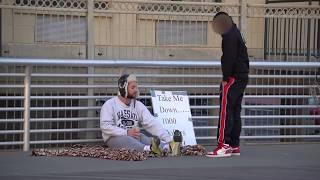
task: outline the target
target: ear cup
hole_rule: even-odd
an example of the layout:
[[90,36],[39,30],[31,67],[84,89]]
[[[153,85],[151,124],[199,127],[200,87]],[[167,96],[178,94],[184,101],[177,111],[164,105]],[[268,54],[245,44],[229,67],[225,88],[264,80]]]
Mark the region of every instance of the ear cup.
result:
[[121,96],[126,98],[128,94],[127,91],[127,84],[129,83],[125,82],[123,86],[119,87],[119,92],[121,93],[119,93]]
[[128,85],[127,78],[130,76],[127,74],[125,74],[121,76],[118,81],[118,94],[121,95],[121,96],[126,98],[128,94],[127,89]]

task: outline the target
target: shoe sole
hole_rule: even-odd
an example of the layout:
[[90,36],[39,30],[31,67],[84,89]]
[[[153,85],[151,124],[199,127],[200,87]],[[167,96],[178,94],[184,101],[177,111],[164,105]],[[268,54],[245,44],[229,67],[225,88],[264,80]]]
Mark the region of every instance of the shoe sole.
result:
[[232,153],[233,156],[240,156],[240,153]]
[[231,154],[227,154],[215,155],[209,153],[209,154],[206,155],[206,157],[214,158],[218,157],[216,158],[221,157],[231,157]]

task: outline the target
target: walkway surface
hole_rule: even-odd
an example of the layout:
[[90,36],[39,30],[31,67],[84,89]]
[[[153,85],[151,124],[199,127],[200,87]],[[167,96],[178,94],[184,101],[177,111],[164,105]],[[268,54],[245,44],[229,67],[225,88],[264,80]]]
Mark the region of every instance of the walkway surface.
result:
[[138,162],[118,161],[88,158],[70,157],[34,157],[30,156],[31,152],[24,152],[20,151],[10,152],[0,152],[0,179],[3,180],[42,180],[46,179],[53,180],[69,180],[73,179],[82,180],[95,180],[99,179],[120,180],[136,179],[145,180],[200,180],[204,179],[217,180],[316,180],[320,179],[320,144],[294,144],[290,145],[246,145],[242,146],[241,156],[237,157],[211,159],[204,157],[181,157],[151,158],[147,160]]

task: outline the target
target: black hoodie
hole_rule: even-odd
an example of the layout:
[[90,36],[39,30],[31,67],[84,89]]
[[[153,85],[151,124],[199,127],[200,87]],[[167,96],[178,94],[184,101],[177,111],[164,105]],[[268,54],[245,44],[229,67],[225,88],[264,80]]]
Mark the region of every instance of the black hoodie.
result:
[[222,50],[223,54],[221,58],[221,62],[223,75],[223,79],[224,81],[228,81],[229,77],[234,77],[238,79],[248,78],[249,68],[249,60],[247,50],[247,48],[239,30],[238,29],[234,23],[231,28],[226,33],[222,34]]

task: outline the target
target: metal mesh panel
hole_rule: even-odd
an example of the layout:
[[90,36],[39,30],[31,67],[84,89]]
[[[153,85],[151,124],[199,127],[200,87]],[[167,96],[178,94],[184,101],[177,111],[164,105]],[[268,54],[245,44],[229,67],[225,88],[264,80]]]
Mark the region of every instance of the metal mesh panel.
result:
[[[218,122],[219,102],[219,93],[220,71],[218,67],[156,67],[132,67],[124,68],[96,67],[94,74],[87,74],[87,68],[80,67],[35,66],[32,73],[31,96],[31,143],[33,147],[63,146],[70,143],[83,142],[92,142],[101,141],[101,135],[99,129],[99,110],[105,100],[117,94],[116,82],[121,72],[137,74],[141,95],[139,99],[152,111],[152,106],[150,98],[150,90],[180,90],[187,91],[189,96],[194,126],[198,143],[205,144],[215,144],[216,128]],[[262,68],[252,66],[251,77],[243,102],[243,109],[242,113],[243,123],[242,137],[245,142],[256,143],[267,142],[278,143],[318,141],[319,127],[318,123],[319,115],[313,113],[319,106],[310,103],[313,97],[310,93],[310,88],[314,85],[317,68],[291,68],[293,69],[274,67]],[[5,148],[17,148],[21,146],[7,146],[8,143],[21,144],[22,132],[23,93],[19,91],[15,92],[8,88],[4,88],[1,97],[2,104],[1,113],[1,146]],[[10,66],[13,70],[8,74],[7,68],[2,68],[1,76],[21,75],[19,84],[2,78],[1,87],[18,86],[21,90],[23,86],[21,80],[23,68]],[[93,84],[88,85],[87,78],[94,78]],[[93,90],[94,96],[88,95],[88,89]],[[94,106],[90,106],[90,101],[94,101]],[[10,130],[20,130],[14,133]]]
[[[20,131],[23,129],[23,125],[22,121],[23,117],[23,87],[23,78],[24,66],[0,66],[1,73],[6,73],[8,75],[0,78],[1,84],[5,86],[5,88],[0,88],[0,98],[1,96],[0,103],[1,108],[0,115],[0,133],[0,142],[9,143],[5,146],[0,146],[1,149],[6,148],[4,149],[17,148],[22,148],[14,142],[21,142],[23,137],[21,133],[16,133],[16,131]],[[14,76],[9,75],[12,74],[16,73],[18,75]],[[3,131],[11,131],[7,133]]]

